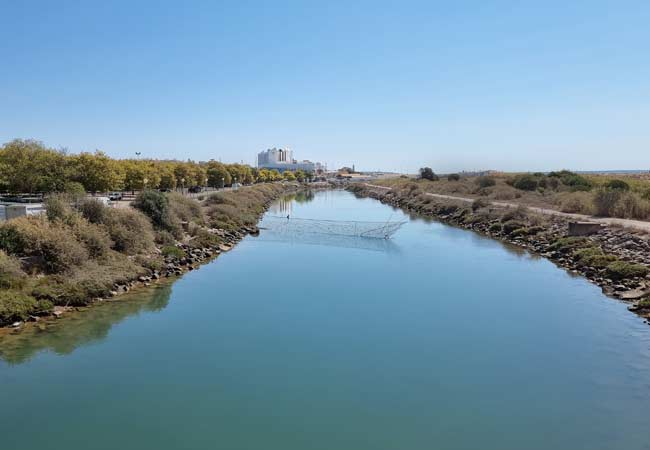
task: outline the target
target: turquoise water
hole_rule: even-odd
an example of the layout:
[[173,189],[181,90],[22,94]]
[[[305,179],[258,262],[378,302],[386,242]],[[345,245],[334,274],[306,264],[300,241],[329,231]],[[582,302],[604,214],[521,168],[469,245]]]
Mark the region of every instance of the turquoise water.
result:
[[[650,414],[650,328],[618,302],[605,298],[596,287],[542,260],[466,231],[412,218],[389,242],[366,242],[362,240],[289,237],[263,231],[259,238],[248,237],[228,254],[168,285],[71,316],[40,332],[29,332],[0,339],[0,432],[2,448],[37,449],[324,449],[650,449],[646,428]],[[404,214],[370,199],[360,200],[345,192],[323,192],[310,199],[283,202],[275,213],[307,218],[362,220],[408,220]]]

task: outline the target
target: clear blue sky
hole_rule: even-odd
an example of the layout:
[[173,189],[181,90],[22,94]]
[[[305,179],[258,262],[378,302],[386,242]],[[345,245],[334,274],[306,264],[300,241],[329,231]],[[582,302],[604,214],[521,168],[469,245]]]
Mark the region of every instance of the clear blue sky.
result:
[[326,162],[331,168],[355,163],[357,168],[410,171],[427,164],[439,172],[488,168],[511,170],[650,168],[650,3],[646,1],[431,1],[207,2],[35,1],[0,2],[0,143],[16,138],[35,138],[53,147],[66,147],[73,152],[99,148],[116,157],[129,157],[137,150],[150,157],[254,162],[255,153],[271,146],[289,146],[296,156]]

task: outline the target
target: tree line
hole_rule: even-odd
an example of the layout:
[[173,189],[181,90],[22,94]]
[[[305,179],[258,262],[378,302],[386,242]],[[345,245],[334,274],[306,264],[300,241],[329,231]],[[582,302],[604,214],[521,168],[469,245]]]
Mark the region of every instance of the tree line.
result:
[[277,170],[259,169],[242,164],[226,164],[213,160],[204,162],[146,159],[113,159],[101,151],[70,154],[66,151],[49,148],[37,141],[16,139],[0,147],[0,191],[15,193],[39,193],[84,191],[88,192],[129,191],[147,189],[167,189],[171,190],[196,186],[223,187],[234,183],[249,184],[285,180],[307,181],[313,179],[313,174],[300,171],[279,173]]

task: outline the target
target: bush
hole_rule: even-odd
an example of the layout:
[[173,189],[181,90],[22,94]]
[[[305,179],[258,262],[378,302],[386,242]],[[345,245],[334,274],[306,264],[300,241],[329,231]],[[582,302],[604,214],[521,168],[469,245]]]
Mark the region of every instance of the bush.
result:
[[420,168],[419,172],[420,174],[420,178],[432,181],[438,181],[439,177],[433,172],[431,168],[427,167],[422,167],[424,168]]
[[489,227],[489,231],[495,233],[501,232],[503,227],[501,223],[494,223]]
[[557,240],[549,246],[549,250],[554,251],[559,251],[565,253],[573,250],[581,248],[590,247],[591,245],[587,239],[583,237],[565,237]]
[[161,246],[172,246],[175,244],[176,240],[172,234],[166,231],[162,230],[155,231],[155,243]]
[[635,193],[623,191],[621,196],[616,204],[613,212],[613,216],[623,218],[647,220],[650,216],[650,202],[646,201],[639,197]]
[[513,233],[514,231],[525,227],[525,224],[519,221],[515,220],[510,220],[502,224],[502,230],[505,234],[509,235]]
[[638,264],[634,264],[623,261],[615,261],[606,266],[606,272],[608,277],[614,280],[620,280],[633,278],[646,276],[648,273],[648,267]]
[[172,232],[173,234],[179,233],[180,225],[174,219],[172,215],[168,198],[163,193],[151,190],[147,190],[140,193],[133,202],[132,206],[142,212],[151,219],[154,227]]
[[6,243],[6,236],[12,236],[16,238],[15,242],[2,248],[8,252],[26,256],[33,256],[39,259],[41,265],[44,270],[51,273],[63,272],[84,262],[88,257],[88,252],[82,244],[71,237],[70,228],[59,222],[50,222],[44,217],[27,216],[18,218],[4,224],[0,227],[11,232],[0,232],[0,245]]
[[28,318],[30,315],[35,313],[38,307],[38,303],[35,298],[19,291],[11,290],[0,291],[0,324],[8,324],[17,321],[22,321]]
[[187,222],[194,222],[200,224],[205,224],[205,219],[202,208],[198,201],[184,196],[177,193],[170,193],[167,197],[169,201],[170,213],[174,219]]
[[97,200],[92,198],[88,198],[80,201],[78,208],[82,215],[87,220],[92,223],[97,224],[105,223],[106,217],[109,209],[104,204]]
[[578,264],[582,266],[587,266],[595,268],[604,268],[618,259],[612,255],[606,255],[599,247],[586,247],[588,248],[579,249],[574,252],[574,257],[578,260]]
[[68,196],[64,194],[54,194],[47,197],[44,202],[44,205],[46,209],[46,213],[48,220],[53,221],[59,220],[60,221],[65,221],[72,213],[72,209],[70,205],[70,200]]
[[481,176],[476,179],[476,184],[481,188],[485,188],[489,187],[494,186],[496,185],[496,181],[493,177],[487,176]]
[[564,171],[563,170],[564,174],[560,178],[561,182],[565,185],[569,187],[574,191],[589,191],[592,187],[592,183],[586,178],[572,172]]
[[610,217],[614,214],[614,210],[616,206],[622,195],[621,191],[617,190],[599,189],[596,193],[594,199],[595,213],[599,216]]
[[490,204],[486,199],[480,198],[475,200],[474,200],[471,207],[473,211],[477,211],[479,209],[484,208],[490,205]]
[[73,235],[85,246],[88,251],[90,257],[95,258],[100,258],[106,256],[114,244],[105,228],[100,225],[92,224],[82,217],[78,217],[71,225]]
[[208,248],[212,247],[221,243],[221,239],[217,235],[213,234],[202,228],[198,228],[192,239],[190,239],[188,243],[191,248]]
[[516,188],[516,189],[528,191],[533,191],[537,189],[539,184],[538,182],[538,178],[533,175],[529,174],[523,174],[515,177],[512,181],[512,186]]
[[459,181],[460,179],[460,175],[456,173],[452,173],[447,176],[448,181]]
[[631,190],[630,189],[629,185],[625,181],[617,179],[613,179],[606,183],[605,186],[608,189],[627,191]]
[[595,213],[600,216],[639,219],[647,219],[650,215],[650,203],[633,193],[618,189],[599,189],[594,198]]
[[561,212],[585,214],[593,214],[594,210],[593,197],[590,193],[577,191],[578,192],[563,193],[559,199],[559,204]]
[[113,248],[117,251],[131,255],[136,254],[150,250],[154,245],[154,234],[151,223],[142,212],[131,209],[107,209],[108,214],[105,219],[105,226],[111,238],[114,243]]
[[20,261],[16,258],[8,255],[3,251],[0,250],[0,289],[21,288],[24,284],[26,280],[26,275],[21,267]]
[[515,190],[508,186],[498,186],[491,192],[490,197],[497,200],[510,200],[515,199],[518,193],[514,191]]
[[173,246],[169,245],[171,246],[166,246],[161,249],[161,254],[165,257],[172,257],[176,259],[179,259],[184,257],[185,256],[185,252],[181,249],[177,247]]

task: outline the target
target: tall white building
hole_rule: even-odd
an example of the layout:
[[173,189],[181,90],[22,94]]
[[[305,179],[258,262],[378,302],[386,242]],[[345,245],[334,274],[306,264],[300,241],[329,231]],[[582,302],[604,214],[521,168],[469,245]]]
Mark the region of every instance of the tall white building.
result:
[[324,165],[306,160],[300,161],[293,159],[293,153],[290,149],[272,148],[259,153],[257,159],[257,164],[258,168],[275,169],[281,172],[288,170],[294,171],[299,170],[315,173],[316,172],[325,170]]

